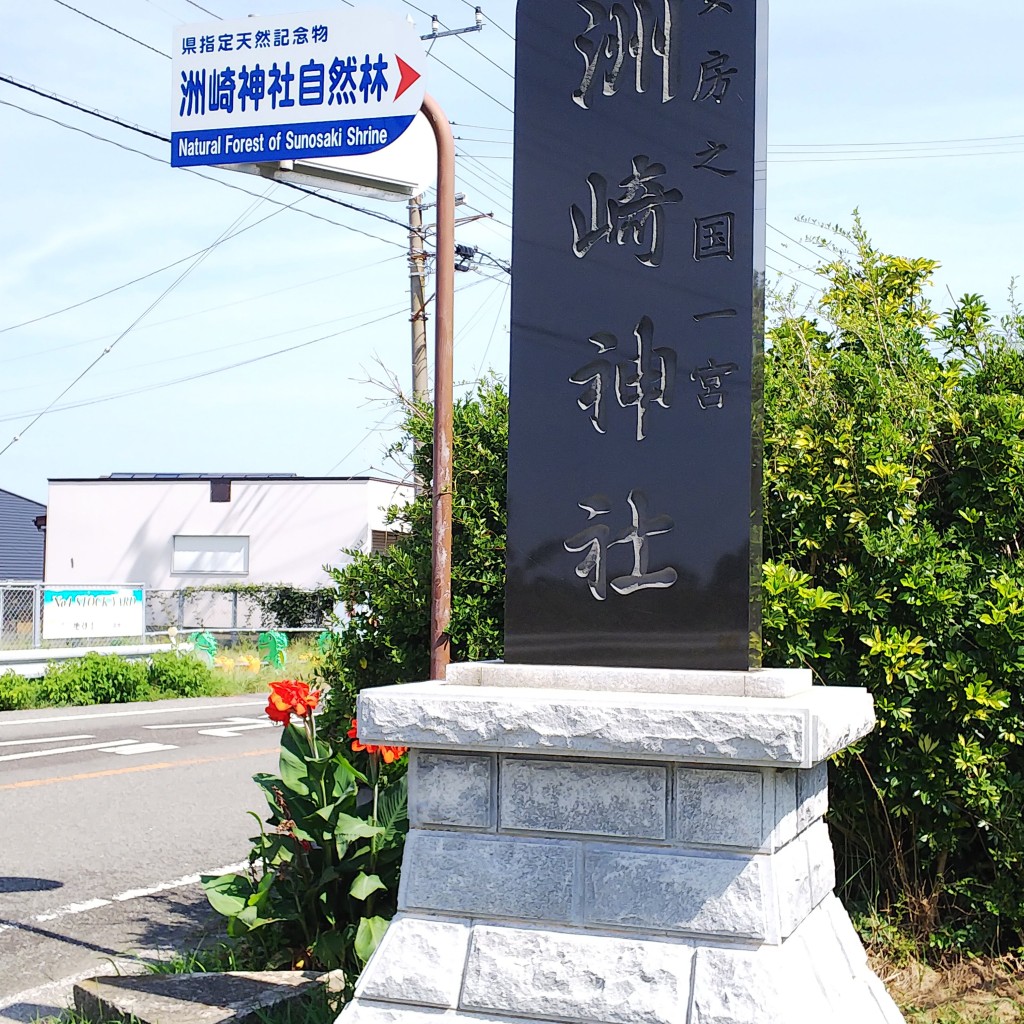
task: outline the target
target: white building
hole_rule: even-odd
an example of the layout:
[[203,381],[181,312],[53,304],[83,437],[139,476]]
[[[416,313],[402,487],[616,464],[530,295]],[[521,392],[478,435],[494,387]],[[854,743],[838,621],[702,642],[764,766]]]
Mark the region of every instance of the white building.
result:
[[285,474],[148,474],[124,473],[96,479],[51,479],[46,516],[45,581],[51,585],[141,583],[149,590],[166,591],[228,583],[275,584],[307,588],[330,582],[323,565],[338,566],[347,563],[343,548],[380,549],[388,543],[385,508],[412,500],[413,486],[391,480],[363,477],[308,478]]

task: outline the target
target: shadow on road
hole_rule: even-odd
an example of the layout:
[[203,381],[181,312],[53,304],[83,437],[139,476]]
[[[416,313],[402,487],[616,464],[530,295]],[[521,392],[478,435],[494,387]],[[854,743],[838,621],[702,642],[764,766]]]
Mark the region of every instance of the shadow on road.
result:
[[30,892],[49,891],[63,887],[64,883],[56,880],[22,876],[0,876],[0,894],[19,892]]

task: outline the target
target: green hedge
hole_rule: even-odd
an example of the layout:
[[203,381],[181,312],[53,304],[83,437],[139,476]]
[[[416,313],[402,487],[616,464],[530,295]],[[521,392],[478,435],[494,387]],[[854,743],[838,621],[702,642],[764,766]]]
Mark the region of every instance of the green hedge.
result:
[[[997,322],[979,296],[969,295],[939,316],[924,295],[936,263],[892,256],[874,249],[857,219],[849,232],[834,228],[821,238],[823,294],[815,316],[778,305],[771,318],[765,366],[764,664],[811,667],[819,684],[867,687],[875,696],[879,726],[865,741],[836,759],[832,775],[830,819],[843,897],[855,908],[880,911],[937,952],[1004,950],[1024,946],[1024,705],[1018,685],[1024,662],[1024,319],[1011,294],[1011,312]],[[334,575],[338,595],[352,615],[323,657],[319,674],[334,685],[329,712],[338,731],[347,728],[358,688],[426,677],[430,580],[430,495],[392,513],[408,529],[385,554],[361,554]],[[452,652],[455,660],[501,657],[507,403],[503,388],[487,381],[456,407],[454,443]],[[407,449],[421,478],[430,482],[430,410],[413,406],[406,418]]]
[[148,660],[130,661],[113,654],[103,655],[91,653],[80,658],[60,663],[50,662],[42,679],[30,680],[10,671],[0,675],[0,711],[43,706],[89,705],[153,700],[166,697],[192,697],[212,694],[215,690],[213,673],[206,664],[189,655],[170,652],[157,652]]

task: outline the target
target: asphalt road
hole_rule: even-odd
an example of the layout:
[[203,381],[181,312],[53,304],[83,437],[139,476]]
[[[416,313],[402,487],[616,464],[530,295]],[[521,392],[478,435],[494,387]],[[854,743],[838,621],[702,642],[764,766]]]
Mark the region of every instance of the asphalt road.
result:
[[65,1008],[73,978],[112,972],[118,958],[153,955],[154,951],[189,947],[211,917],[197,877],[241,864],[256,826],[247,809],[264,815],[265,801],[250,776],[257,771],[276,771],[279,731],[263,714],[264,699],[244,697],[0,713],[0,1024],[30,1020]]

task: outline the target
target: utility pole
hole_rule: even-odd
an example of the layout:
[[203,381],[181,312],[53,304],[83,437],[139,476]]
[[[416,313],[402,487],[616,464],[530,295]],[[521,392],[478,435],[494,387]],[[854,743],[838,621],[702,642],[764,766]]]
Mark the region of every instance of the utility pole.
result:
[[412,366],[412,395],[415,402],[425,402],[428,398],[427,366],[426,259],[422,221],[421,196],[409,199],[409,247]]

